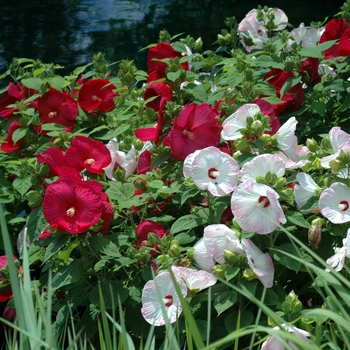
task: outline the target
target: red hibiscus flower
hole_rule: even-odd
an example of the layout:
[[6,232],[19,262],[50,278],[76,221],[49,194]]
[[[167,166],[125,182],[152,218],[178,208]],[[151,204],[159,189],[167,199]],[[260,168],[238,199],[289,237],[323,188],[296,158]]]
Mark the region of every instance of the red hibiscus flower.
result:
[[[166,78],[165,71],[168,65],[164,62],[159,61],[166,58],[182,58],[181,53],[175,51],[173,47],[167,42],[160,42],[154,47],[149,49],[147,59],[148,68],[147,73],[148,73],[148,77],[147,81],[150,82],[159,79]],[[189,69],[187,62],[181,64],[182,69],[187,70]]]
[[38,110],[40,118],[41,123],[55,123],[69,127],[73,127],[75,123],[75,119],[78,113],[78,106],[75,100],[66,92],[61,92],[53,88],[52,88],[37,100],[38,104]]
[[65,176],[48,185],[44,196],[42,209],[44,216],[49,224],[57,231],[79,234],[85,232],[92,226],[98,223],[102,214],[102,185],[95,181],[83,181],[75,180],[69,176]]
[[65,162],[65,156],[63,150],[56,147],[51,147],[47,149],[42,153],[36,155],[39,162],[42,163],[46,163],[48,166],[52,175],[56,175],[61,176],[68,175],[76,177],[77,179],[81,179],[81,177],[78,170],[74,168],[67,166]]
[[158,253],[157,248],[158,250],[158,246],[157,244],[151,245],[148,241],[148,234],[150,233],[154,233],[160,238],[169,233],[169,229],[166,228],[162,225],[158,223],[154,222],[150,220],[145,220],[140,223],[136,228],[136,232],[139,236],[136,244],[136,248],[138,249],[142,246],[152,247],[153,248],[150,252],[150,253],[153,257],[157,255]]
[[101,112],[107,112],[114,108],[115,104],[114,99],[119,93],[113,92],[116,88],[108,79],[98,78],[85,82],[79,91],[78,102],[82,109],[86,111],[91,111],[98,110]]
[[[15,107],[7,107],[10,105],[14,104],[20,100],[24,100],[28,98],[37,92],[24,86],[20,83],[16,85],[10,82],[8,86],[7,90],[2,96],[0,102],[0,117],[8,119],[15,113],[19,109]],[[33,100],[30,105],[36,105]]]
[[162,99],[165,99],[166,101],[170,101],[172,97],[172,88],[168,85],[162,82],[154,82],[147,86],[147,87],[144,94],[144,98],[146,101],[151,98],[154,97],[154,99],[146,104],[149,107],[158,112],[161,107],[161,103]]
[[101,195],[102,205],[102,212],[101,216],[102,222],[103,220],[102,225],[99,230],[103,235],[107,235],[109,231],[109,227],[114,215],[114,209],[110,202],[109,201],[108,195],[102,191]]
[[173,155],[180,160],[184,160],[186,156],[195,151],[210,146],[219,146],[221,126],[216,119],[216,115],[212,110],[209,105],[205,103],[198,105],[191,103],[184,107],[175,121],[170,133],[170,145]]
[[[10,280],[9,277],[8,264],[8,260],[6,255],[2,255],[4,256],[0,256],[0,302],[5,302],[12,298],[13,297]],[[17,273],[21,273],[22,269],[22,267],[17,268]],[[18,260],[14,255],[13,257],[14,261],[18,261]]]
[[320,82],[321,81],[321,77],[318,72],[319,60],[316,58],[307,57],[304,61],[301,62],[300,73],[302,75],[307,78],[307,82],[308,82],[313,86]]
[[259,106],[262,113],[270,118],[270,125],[271,130],[265,132],[266,134],[273,135],[278,131],[281,125],[279,120],[275,113],[273,106],[267,101],[262,99],[258,99],[251,102],[258,105]]
[[286,91],[282,97],[281,94],[281,90],[283,86],[287,80],[295,76],[291,73],[277,68],[272,70],[263,78],[276,89],[276,96],[284,101],[278,104],[273,105],[274,110],[277,115],[285,111],[289,108],[293,111],[298,109],[301,105],[303,101],[304,96],[304,92],[300,83],[298,83]]
[[1,148],[4,152],[8,153],[20,149],[21,145],[24,141],[24,137],[14,142],[12,137],[15,131],[24,127],[19,125],[19,122],[16,120],[11,123],[9,127],[7,136],[3,144],[2,142]]
[[100,141],[94,140],[84,136],[75,136],[65,154],[65,161],[66,165],[76,169],[80,171],[84,169],[88,170],[89,172],[97,174],[104,173],[104,168],[108,166],[112,161],[109,149]]
[[325,26],[325,30],[321,36],[320,43],[321,43],[333,40],[339,40],[339,43],[335,44],[328,49],[324,53],[324,57],[327,59],[334,58],[340,56],[346,56],[350,55],[350,45],[349,41],[350,37],[350,32],[349,25],[345,19],[341,18],[334,18],[329,21]]
[[145,174],[150,171],[152,154],[149,150],[145,150],[139,155],[137,167],[137,175],[141,174]]

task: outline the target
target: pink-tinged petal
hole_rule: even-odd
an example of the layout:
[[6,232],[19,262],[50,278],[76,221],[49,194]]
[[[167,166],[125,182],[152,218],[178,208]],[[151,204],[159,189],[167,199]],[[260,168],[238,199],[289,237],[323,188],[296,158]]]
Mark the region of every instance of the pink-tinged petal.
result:
[[188,155],[185,159],[183,165],[183,174],[185,178],[188,177],[192,177],[192,165],[193,161],[196,156],[200,151],[201,150],[198,150]]
[[291,117],[282,125],[277,133],[277,147],[283,152],[291,159],[294,161],[298,161],[297,153],[296,148],[297,150],[297,139],[294,133],[296,129],[296,126],[298,122],[295,117]]
[[238,182],[239,166],[237,162],[229,155],[221,151],[215,147],[208,147],[198,152],[198,153],[194,158],[192,164],[192,179],[196,186],[202,190],[207,189],[213,196],[221,196],[232,192],[235,188]]
[[278,200],[279,197],[276,191],[268,186],[262,184],[254,183],[250,181],[246,181],[239,185],[233,193],[231,199],[231,209],[237,222],[242,229],[261,234],[266,234],[275,230],[281,222],[281,224],[286,223],[286,219],[282,209]]
[[336,182],[322,192],[320,196],[319,203],[319,208],[322,215],[326,218],[333,223],[338,224],[348,222],[350,221],[350,192],[346,185],[342,183]]
[[349,149],[350,147],[350,136],[347,132],[342,131],[340,127],[333,127],[329,132],[329,138],[334,154],[338,151],[343,148]]
[[[166,324],[166,316],[170,323],[174,323],[178,318],[182,311],[182,306],[169,272],[165,271],[156,276],[153,280],[148,281],[145,285],[142,292],[142,307],[141,312],[144,318],[147,322],[156,326],[160,326]],[[187,294],[187,287],[185,283],[182,279],[175,279],[184,298]],[[164,307],[166,315],[163,314],[162,306]]]
[[245,251],[235,231],[231,230],[230,228],[223,224],[211,224],[213,225],[206,226],[204,230],[204,244],[208,251],[214,258],[217,262],[222,264],[226,262],[223,256],[224,250],[229,250],[241,255],[245,256]]
[[147,128],[137,129],[135,132],[135,136],[140,140],[144,142],[152,140],[154,140],[157,134],[157,130],[156,127],[152,127],[154,128]]
[[189,290],[194,292],[198,292],[216,284],[217,280],[213,275],[205,271],[201,270],[195,270],[195,269],[178,266],[171,266],[175,276],[184,280]]
[[246,163],[242,166],[241,173],[241,181],[243,182],[248,180],[252,181],[256,181],[256,177],[265,177],[269,173],[277,175],[277,177],[282,177],[285,173],[285,164],[283,160],[279,156],[275,154],[264,154],[257,156],[251,161]]
[[247,257],[248,263],[250,267],[264,286],[267,288],[271,288],[273,286],[274,278],[274,267],[272,259],[269,255],[262,253],[258,247],[249,239],[242,239],[242,245],[245,250]]
[[312,196],[316,195],[318,191],[320,188],[314,181],[309,174],[303,173],[298,173],[296,177],[296,178],[299,183],[294,186],[294,198],[297,205],[298,209],[302,208]]
[[213,268],[215,264],[214,258],[213,257],[210,253],[206,247],[204,243],[204,238],[202,238],[194,245],[193,249],[194,247],[193,257],[197,265],[202,269],[209,272],[213,271]]
[[241,130],[246,129],[247,125],[246,121],[248,116],[254,117],[257,113],[261,111],[258,105],[254,104],[245,104],[239,108],[230,116],[223,122],[222,127],[221,135],[224,140],[236,140],[242,138]]

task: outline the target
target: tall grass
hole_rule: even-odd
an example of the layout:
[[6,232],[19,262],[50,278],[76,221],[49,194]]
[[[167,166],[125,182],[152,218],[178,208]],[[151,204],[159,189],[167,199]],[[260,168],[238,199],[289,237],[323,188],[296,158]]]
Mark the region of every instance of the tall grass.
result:
[[[302,248],[313,258],[314,262],[305,261],[301,256],[295,256],[286,252],[275,250],[303,264],[308,271],[312,280],[323,282],[313,285],[325,303],[321,307],[304,310],[301,317],[316,320],[315,332],[307,343],[281,328],[276,330],[271,327],[260,326],[259,322],[262,314],[270,318],[274,324],[281,326],[285,321],[264,303],[265,293],[258,298],[242,285],[234,285],[223,280],[221,281],[257,305],[259,309],[254,325],[241,328],[239,318],[237,324],[237,329],[219,340],[210,341],[210,325],[211,315],[210,301],[211,291],[208,291],[209,299],[207,317],[206,344],[204,342],[191,310],[190,306],[180,292],[171,269],[169,269],[182,304],[186,327],[185,342],[182,347],[180,337],[176,324],[170,324],[164,308],[163,312],[166,320],[165,330],[166,336],[161,350],[196,350],[212,350],[222,348],[233,344],[233,350],[242,350],[240,339],[250,337],[250,345],[245,349],[259,349],[263,341],[270,335],[276,337],[288,349],[293,349],[287,342],[292,341],[300,350],[337,349],[350,349],[350,315],[348,306],[350,305],[350,282],[343,274],[333,271],[325,271],[327,264],[316,255],[311,249],[285,230],[291,242],[298,248]],[[17,317],[15,322],[11,323],[1,317],[1,321],[13,330],[10,337],[7,337],[7,349],[11,350],[56,349],[64,349],[56,343],[52,328],[51,309],[52,302],[51,273],[48,281],[47,290],[40,292],[36,284],[31,281],[27,250],[24,244],[22,260],[22,278],[19,280],[13,259],[13,252],[3,212],[0,205],[0,215],[1,231],[8,263]],[[100,318],[98,324],[99,348],[107,350],[136,350],[136,346],[126,328],[121,303],[117,301],[119,307],[114,307],[111,315],[106,310],[102,293],[100,289]],[[67,349],[95,349],[80,333],[76,333],[73,320],[67,325],[66,334],[68,341]],[[154,326],[149,333],[139,346],[139,350],[160,350],[155,348]],[[323,330],[327,327],[329,331],[329,336],[325,338]],[[114,310],[120,310],[117,316]]]

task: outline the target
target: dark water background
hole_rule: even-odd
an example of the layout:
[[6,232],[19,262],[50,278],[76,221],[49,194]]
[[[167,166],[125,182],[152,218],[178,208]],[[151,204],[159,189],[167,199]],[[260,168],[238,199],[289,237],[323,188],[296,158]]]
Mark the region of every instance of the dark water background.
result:
[[123,59],[134,59],[138,68],[145,69],[146,59],[146,51],[139,51],[149,44],[157,42],[159,31],[166,28],[172,36],[179,33],[197,38],[201,36],[204,43],[204,48],[209,49],[224,26],[225,17],[235,16],[238,21],[242,20],[247,12],[258,5],[281,8],[287,15],[291,24],[297,26],[303,21],[307,26],[312,21],[323,21],[327,16],[331,17],[338,12],[344,1],[335,0],[329,1],[302,0],[276,1],[203,0],[88,0],[0,0],[0,73],[6,70],[6,65],[15,57],[22,57],[39,59],[46,63],[54,62],[65,67],[60,73],[67,74],[76,67],[90,62],[93,54],[100,51],[105,53],[108,60],[114,62]]

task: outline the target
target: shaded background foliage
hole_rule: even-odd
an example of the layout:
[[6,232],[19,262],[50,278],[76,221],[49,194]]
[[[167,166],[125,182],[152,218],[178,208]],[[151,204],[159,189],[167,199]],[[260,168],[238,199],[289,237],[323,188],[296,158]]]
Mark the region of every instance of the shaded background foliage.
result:
[[145,69],[146,59],[146,51],[139,51],[144,47],[157,41],[160,30],[167,29],[172,36],[181,32],[185,36],[202,37],[205,49],[209,49],[224,26],[225,17],[235,16],[239,23],[248,11],[260,5],[281,8],[287,15],[291,24],[297,27],[303,20],[306,26],[312,21],[318,21],[337,13],[344,0],[338,0],[323,2],[316,0],[297,0],[293,1],[269,0],[240,1],[236,0],[83,0],[15,0],[17,1],[0,0],[0,18],[1,22],[0,39],[0,72],[4,71],[13,57],[23,57],[39,59],[46,63],[54,62],[65,67],[60,73],[67,74],[80,65],[90,62],[93,54],[100,51],[105,53],[108,60],[114,62],[123,59],[134,59],[138,68]]

